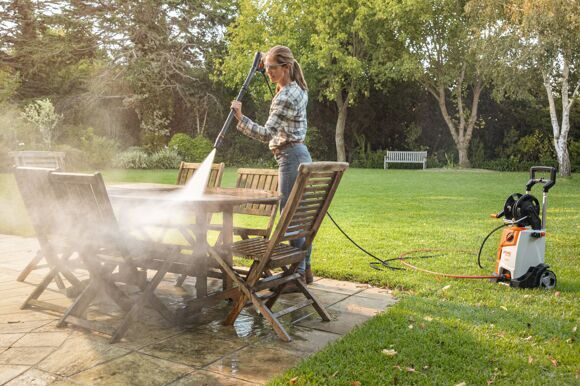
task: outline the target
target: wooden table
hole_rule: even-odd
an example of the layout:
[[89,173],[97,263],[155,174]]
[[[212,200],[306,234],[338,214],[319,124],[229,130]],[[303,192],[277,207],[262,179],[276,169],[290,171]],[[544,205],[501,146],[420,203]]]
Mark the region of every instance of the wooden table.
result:
[[[208,188],[202,196],[185,199],[176,197],[183,187],[178,185],[157,184],[151,183],[133,183],[113,185],[107,187],[112,203],[127,202],[138,206],[150,204],[157,205],[166,205],[169,211],[182,211],[196,216],[195,237],[188,237],[186,232],[181,232],[188,243],[197,251],[205,253],[209,250],[209,244],[207,240],[208,222],[211,213],[223,213],[223,227],[221,237],[221,243],[225,246],[232,244],[234,235],[233,216],[234,207],[244,204],[274,204],[280,200],[279,194],[268,191],[233,188]],[[231,294],[235,293],[232,288],[232,281],[226,274],[222,274],[223,284],[223,292],[210,297],[207,296],[207,280],[196,280],[197,301],[206,303],[210,300],[227,298]],[[233,264],[233,257],[228,247],[223,249],[227,252],[224,258],[231,267]],[[157,224],[161,227],[165,224]]]

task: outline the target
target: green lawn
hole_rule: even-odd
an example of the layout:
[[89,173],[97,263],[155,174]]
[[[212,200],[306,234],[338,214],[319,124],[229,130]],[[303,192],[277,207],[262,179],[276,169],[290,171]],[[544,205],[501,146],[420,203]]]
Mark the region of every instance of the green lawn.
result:
[[[412,271],[373,270],[369,266],[370,258],[351,246],[329,220],[325,221],[315,243],[312,265],[316,275],[363,282],[391,288],[401,300],[394,306],[272,382],[286,385],[292,379],[297,384],[352,384],[357,381],[363,384],[479,384],[578,384],[580,375],[580,349],[576,341],[579,312],[580,267],[577,261],[580,253],[580,181],[576,175],[572,178],[558,180],[549,197],[546,261],[558,276],[557,290],[551,291],[514,289],[483,280],[474,281],[446,279]],[[414,259],[418,266],[448,273],[487,274],[493,272],[495,249],[500,235],[492,236],[484,250],[484,271],[476,266],[476,253],[485,235],[501,223],[487,215],[500,211],[509,193],[523,192],[528,173],[505,173],[478,171],[418,170],[370,170],[352,169],[347,171],[330,210],[336,221],[358,242],[376,255],[387,259],[416,248],[442,248],[450,251],[429,259]],[[16,199],[12,176],[0,174],[0,233],[31,234],[20,202]],[[107,181],[135,181],[174,182],[177,171],[109,171],[104,174]],[[233,186],[235,179],[235,169],[227,169],[223,186]],[[382,349],[394,349],[397,355],[385,356]],[[541,200],[540,188],[532,192]]]

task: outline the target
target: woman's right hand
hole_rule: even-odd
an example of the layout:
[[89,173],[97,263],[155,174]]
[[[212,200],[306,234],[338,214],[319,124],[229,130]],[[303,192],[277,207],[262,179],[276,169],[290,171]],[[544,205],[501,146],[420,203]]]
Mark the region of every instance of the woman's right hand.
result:
[[242,111],[242,102],[235,100],[231,102],[231,108],[234,112],[236,118],[239,122],[241,120],[243,116]]

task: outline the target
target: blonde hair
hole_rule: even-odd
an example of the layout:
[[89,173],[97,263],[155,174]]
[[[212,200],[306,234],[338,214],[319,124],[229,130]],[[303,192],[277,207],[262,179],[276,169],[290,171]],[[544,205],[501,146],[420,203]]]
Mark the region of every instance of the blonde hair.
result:
[[[293,54],[289,48],[285,46],[278,45],[271,48],[266,54],[266,56],[270,56],[276,63],[284,65],[286,64],[290,65],[289,69],[290,79],[298,84],[304,91],[308,90],[307,84],[304,78],[302,70],[298,62],[294,58]],[[277,91],[279,91],[279,86],[277,86]]]

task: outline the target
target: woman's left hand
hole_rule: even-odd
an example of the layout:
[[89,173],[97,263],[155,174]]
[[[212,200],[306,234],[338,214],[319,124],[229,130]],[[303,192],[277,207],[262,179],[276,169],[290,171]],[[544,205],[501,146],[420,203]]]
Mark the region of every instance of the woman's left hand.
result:
[[231,108],[234,112],[236,118],[239,122],[241,120],[243,116],[242,111],[242,102],[234,100],[231,104]]

